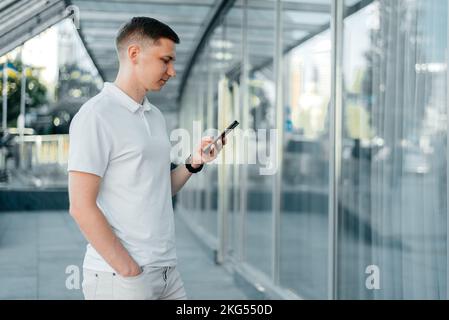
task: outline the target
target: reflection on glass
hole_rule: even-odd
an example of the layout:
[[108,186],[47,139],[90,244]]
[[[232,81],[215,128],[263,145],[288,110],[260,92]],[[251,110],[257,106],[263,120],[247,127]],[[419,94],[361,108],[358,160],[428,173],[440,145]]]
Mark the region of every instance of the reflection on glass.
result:
[[[446,0],[370,1],[345,0],[346,14],[344,24],[342,139],[341,168],[338,198],[337,290],[339,299],[405,299],[426,298],[439,299],[447,297],[447,158],[447,26],[448,6]],[[331,75],[330,0],[313,1],[284,1],[282,14],[283,70],[282,100],[284,109],[284,131],[281,196],[280,257],[279,286],[307,299],[326,299],[328,291],[328,234],[330,146],[330,130]],[[183,98],[180,119],[183,127],[191,128],[193,120],[205,120],[204,128],[222,127],[223,111],[219,107],[219,88],[229,96],[229,116],[248,120],[248,128],[255,130],[276,128],[275,96],[276,90],[273,63],[275,40],[275,1],[238,1],[222,20],[206,46],[191,75]],[[225,203],[227,233],[224,237],[227,255],[241,258],[272,279],[273,251],[273,176],[260,174],[262,164],[228,165],[224,182],[220,190],[218,180],[220,167],[211,165],[182,191],[182,205],[190,210],[196,223],[215,239],[219,239],[219,207]],[[248,154],[266,154],[270,136],[262,140],[257,135],[249,138]],[[243,66],[249,71],[248,92],[240,81]],[[244,2],[247,6],[248,29],[243,30]],[[247,49],[249,56],[248,66],[241,55]],[[247,97],[249,109],[246,115],[243,101]],[[246,43],[241,42],[242,35],[247,35]]]
[[353,299],[446,299],[447,213],[446,155],[447,115],[446,81],[447,77],[445,57],[447,46],[447,1],[439,0],[386,1],[379,0],[345,19],[343,139],[339,223],[338,270],[339,282],[338,297]]
[[[236,120],[242,123],[242,110],[240,94],[242,67],[242,38],[243,16],[243,8],[234,6],[228,13],[224,21],[224,32],[223,41],[215,44],[223,49],[223,57],[227,62],[225,73],[226,81],[227,104],[221,118],[225,122],[224,126],[228,126],[230,122]],[[237,136],[234,131],[228,138],[227,145],[223,151],[227,159],[231,160],[233,165],[226,165],[225,180],[226,203],[227,219],[226,223],[225,246],[226,255],[231,256],[236,259],[240,259],[241,245],[241,234],[242,230],[241,225],[240,195],[241,191],[241,165],[236,162]]]
[[[273,58],[275,37],[274,1],[272,8],[268,7],[264,9],[254,8],[259,1],[248,1],[248,41],[247,45],[248,49],[250,69],[248,84],[249,96],[249,128],[256,131],[260,129],[268,130],[275,127],[275,120],[274,95],[275,89],[273,65],[263,65],[267,59]],[[272,226],[272,194],[273,176],[260,174],[260,164],[251,164],[247,166],[248,172],[247,183],[246,234],[245,243],[246,261],[250,264],[270,277],[272,273],[272,241],[273,237]],[[250,139],[248,153],[253,154],[265,154],[270,139],[258,139],[256,135]],[[263,26],[256,22],[264,21]],[[262,31],[263,37],[260,37]]]
[[284,154],[282,188],[283,203],[281,221],[281,254],[280,275],[281,285],[308,299],[325,299],[327,295],[328,219],[328,191],[329,161],[327,153],[329,134],[329,124],[327,119],[329,107],[331,83],[331,56],[330,33],[327,31],[316,36],[292,50],[284,58],[284,76],[286,89],[284,89],[285,122],[284,135]]

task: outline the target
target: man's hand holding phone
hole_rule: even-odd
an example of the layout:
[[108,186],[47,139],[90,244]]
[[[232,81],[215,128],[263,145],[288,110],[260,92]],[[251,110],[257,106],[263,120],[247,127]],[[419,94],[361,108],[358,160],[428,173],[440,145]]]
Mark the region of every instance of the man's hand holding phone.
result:
[[[191,163],[192,167],[197,168],[202,165],[211,161],[215,160],[222,148],[227,143],[226,137],[217,141],[214,145],[215,138],[209,136],[207,137],[203,137],[199,146],[192,155],[190,163]],[[211,145],[213,145],[207,150],[207,154],[204,150]]]
[[197,168],[204,164],[215,160],[219,153],[223,147],[227,142],[226,135],[234,129],[239,123],[235,121],[230,125],[218,136],[216,138],[212,137],[206,137],[202,138],[200,145],[195,151],[190,160],[192,167]]

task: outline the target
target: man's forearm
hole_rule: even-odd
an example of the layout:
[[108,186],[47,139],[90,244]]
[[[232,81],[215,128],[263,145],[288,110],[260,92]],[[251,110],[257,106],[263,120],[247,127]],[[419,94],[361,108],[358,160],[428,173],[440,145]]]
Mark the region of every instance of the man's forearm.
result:
[[[187,169],[184,164],[181,164],[173,170],[171,172],[171,184],[172,196],[174,196],[185,184],[192,175]],[[192,164],[193,168],[197,165]]]
[[76,209],[71,209],[71,214],[79,226],[82,232],[88,241],[110,266],[120,274],[126,276],[135,274],[138,266],[113,232],[108,222],[97,205],[88,207]]

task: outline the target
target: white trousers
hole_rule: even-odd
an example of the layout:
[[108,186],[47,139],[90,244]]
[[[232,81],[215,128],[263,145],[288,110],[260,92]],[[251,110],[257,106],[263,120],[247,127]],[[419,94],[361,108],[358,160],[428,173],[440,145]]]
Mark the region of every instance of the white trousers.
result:
[[183,300],[187,299],[182,280],[180,275],[176,267],[158,267],[144,266],[142,273],[134,277],[124,277],[112,272],[102,272],[83,268],[83,276],[82,289],[86,300]]

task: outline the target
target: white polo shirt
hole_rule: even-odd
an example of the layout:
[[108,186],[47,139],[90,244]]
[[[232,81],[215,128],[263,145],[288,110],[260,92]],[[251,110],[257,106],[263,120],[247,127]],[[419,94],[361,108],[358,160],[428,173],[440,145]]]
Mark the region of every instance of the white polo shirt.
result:
[[[171,192],[170,163],[170,151],[171,147],[164,118],[161,112],[145,98],[143,105],[136,102],[112,83],[105,83],[103,90],[83,105],[73,119],[70,126],[70,141],[68,171],[78,171],[90,173],[102,177],[97,204],[111,226],[113,231],[138,265],[175,266],[176,260],[174,222]],[[95,270],[114,272],[113,268],[104,260],[92,246],[88,243],[83,267]]]

